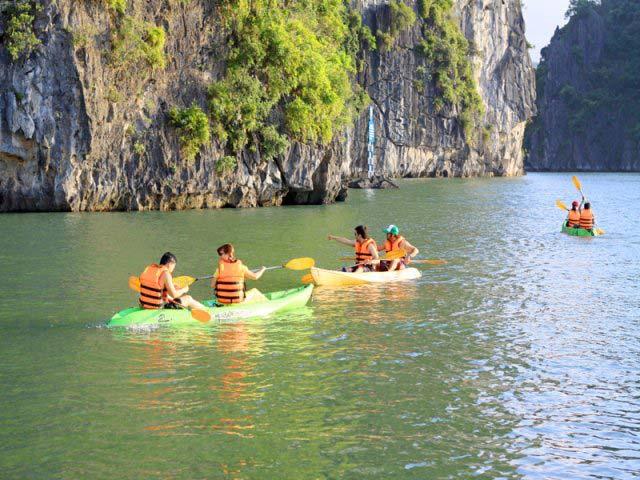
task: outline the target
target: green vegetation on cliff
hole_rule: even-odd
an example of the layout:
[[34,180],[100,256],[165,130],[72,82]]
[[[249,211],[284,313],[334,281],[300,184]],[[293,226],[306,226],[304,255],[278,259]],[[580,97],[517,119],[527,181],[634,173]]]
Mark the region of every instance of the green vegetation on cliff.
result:
[[179,138],[183,157],[189,161],[194,160],[201,148],[209,143],[210,139],[210,130],[208,118],[199,106],[193,104],[188,108],[184,109],[172,108],[169,112],[169,118],[171,125],[178,129],[180,134]]
[[423,32],[423,39],[418,46],[418,51],[424,56],[432,71],[436,86],[441,95],[434,100],[435,110],[442,110],[445,105],[456,106],[459,110],[459,118],[468,140],[472,138],[472,134],[477,127],[484,112],[484,107],[473,75],[471,63],[469,58],[471,54],[469,45],[452,13],[453,5],[453,0],[420,0],[419,5],[420,16],[424,19]]
[[21,57],[30,55],[33,50],[40,44],[40,40],[36,36],[33,27],[35,15],[42,7],[34,2],[26,0],[19,0],[15,2],[2,2],[0,5],[0,14],[3,16],[6,23],[6,29],[3,39],[11,59],[15,61]]
[[[575,132],[581,132],[589,128],[595,115],[611,112],[626,119],[627,125],[623,126],[636,141],[640,141],[640,74],[640,3],[636,0],[611,0],[602,2],[589,0],[572,0],[567,14],[571,17],[570,22],[575,22],[585,15],[594,14],[601,16],[605,25],[604,47],[598,63],[588,68],[579,88],[568,83],[561,89],[560,96],[571,109],[570,128]],[[543,49],[543,57],[537,72],[540,93],[544,92],[544,82],[548,69]],[[581,51],[573,52],[574,61],[580,62]]]
[[342,0],[310,0],[303,2],[284,2],[276,0],[224,0],[221,5],[224,24],[228,32],[229,49],[224,77],[211,84],[209,91],[209,108],[215,134],[235,155],[248,145],[254,149],[266,141],[262,147],[266,156],[271,157],[281,152],[286,145],[283,133],[303,142],[329,143],[334,135],[351,122],[357,110],[366,100],[354,87],[352,77],[356,71],[356,55],[360,45],[371,41],[370,34],[346,7]]

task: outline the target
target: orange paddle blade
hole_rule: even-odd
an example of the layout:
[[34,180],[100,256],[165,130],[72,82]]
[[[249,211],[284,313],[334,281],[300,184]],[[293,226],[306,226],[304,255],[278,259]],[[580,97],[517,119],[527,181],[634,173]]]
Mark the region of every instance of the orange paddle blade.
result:
[[141,287],[140,286],[140,282],[139,278],[134,276],[130,276],[128,282],[129,288],[135,291],[140,292]]
[[314,283],[314,282],[312,274],[306,274],[308,275],[304,275],[301,279],[302,283],[307,284],[309,284]]
[[195,319],[203,323],[207,323],[211,320],[211,316],[209,312],[202,310],[191,310],[191,316]]

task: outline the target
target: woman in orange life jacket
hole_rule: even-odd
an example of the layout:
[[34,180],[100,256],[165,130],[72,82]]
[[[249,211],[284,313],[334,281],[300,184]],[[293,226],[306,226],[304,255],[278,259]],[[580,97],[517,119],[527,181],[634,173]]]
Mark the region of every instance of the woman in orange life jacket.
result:
[[354,240],[328,234],[328,240],[334,240],[342,244],[354,247],[356,256],[356,264],[348,270],[354,272],[359,272],[370,271],[379,264],[379,259],[377,247],[375,241],[369,237],[366,226],[360,225],[354,228]]
[[595,217],[592,210],[591,211],[591,206],[589,202],[586,202],[583,208],[580,213],[579,224],[580,227],[589,231],[592,231],[595,223]]
[[245,279],[257,280],[260,279],[266,269],[264,265],[256,274],[247,268],[239,259],[235,258],[235,251],[233,245],[229,244],[225,244],[216,249],[219,256],[218,266],[211,283],[218,302],[224,304],[242,303],[245,299]]
[[566,224],[570,228],[579,228],[580,220],[580,207],[578,201],[572,201],[572,209],[569,211]]
[[407,254],[407,256],[401,259],[396,259],[388,261],[383,261],[381,264],[381,271],[392,271],[404,269],[406,264],[409,264],[412,258],[416,256],[419,252],[419,250],[408,242],[404,237],[399,235],[399,228],[394,225],[388,225],[383,231],[386,235],[386,240],[384,246],[378,250],[383,250],[387,253],[397,250],[404,250]]
[[172,279],[172,274],[177,263],[176,256],[169,252],[165,252],[160,260],[159,264],[153,264],[148,266],[139,277],[140,283],[140,294],[139,301],[142,308],[147,309],[173,309],[180,308],[180,306],[192,309],[206,309],[206,307],[186,294],[189,290],[188,286],[181,288],[176,288]]

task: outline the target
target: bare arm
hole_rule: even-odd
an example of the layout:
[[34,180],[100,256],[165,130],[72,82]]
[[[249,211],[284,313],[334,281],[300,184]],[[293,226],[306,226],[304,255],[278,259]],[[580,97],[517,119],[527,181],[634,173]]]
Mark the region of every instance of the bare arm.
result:
[[178,289],[177,290],[173,282],[171,275],[164,271],[163,276],[164,285],[169,295],[170,296],[175,299],[179,298],[188,292],[189,288],[188,286]]
[[265,271],[267,269],[263,266],[259,271],[255,273],[248,269],[246,270],[244,275],[246,279],[255,280],[259,280]]
[[419,250],[414,246],[412,245],[407,241],[405,239],[400,247],[406,251],[409,258],[412,258],[419,254]]
[[380,262],[379,263],[379,258],[377,246],[375,243],[371,243],[373,244],[370,244],[368,250],[371,255],[372,255],[372,260],[371,258],[370,263],[374,265],[378,265]]
[[328,240],[334,240],[342,244],[350,246],[355,246],[355,240],[351,240],[343,237],[336,236],[329,234],[328,236]]

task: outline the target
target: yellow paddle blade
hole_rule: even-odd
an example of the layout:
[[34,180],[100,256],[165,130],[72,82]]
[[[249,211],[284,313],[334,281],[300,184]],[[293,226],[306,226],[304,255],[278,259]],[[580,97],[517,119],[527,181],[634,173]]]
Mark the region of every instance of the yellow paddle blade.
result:
[[572,179],[572,181],[575,187],[580,191],[582,190],[581,185],[581,183],[577,177],[578,176],[573,176]]
[[303,257],[301,258],[296,258],[291,260],[284,265],[284,268],[292,270],[305,270],[311,268],[315,265],[315,259],[307,257]]
[[595,230],[598,235],[604,235],[606,232],[602,229],[599,228]]
[[134,276],[130,276],[128,282],[129,288],[135,291],[140,292],[141,287],[140,286],[140,282],[139,278]]
[[560,200],[556,200],[556,206],[560,209],[567,210],[568,212],[569,208]]
[[304,275],[301,279],[302,283],[306,284],[310,284],[314,282],[312,274],[306,274],[308,275]]
[[394,250],[385,254],[381,259],[386,260],[393,260],[402,258],[406,256],[407,254],[405,250],[399,249],[401,250]]
[[202,310],[191,310],[191,316],[195,319],[203,323],[209,322],[211,320],[211,316],[209,312]]
[[189,276],[181,276],[173,278],[174,287],[175,286],[179,288],[183,288],[192,284],[197,280],[196,278]]
[[413,264],[422,264],[439,265],[443,265],[449,263],[445,260],[437,259],[422,259],[414,260],[412,259],[410,263]]

